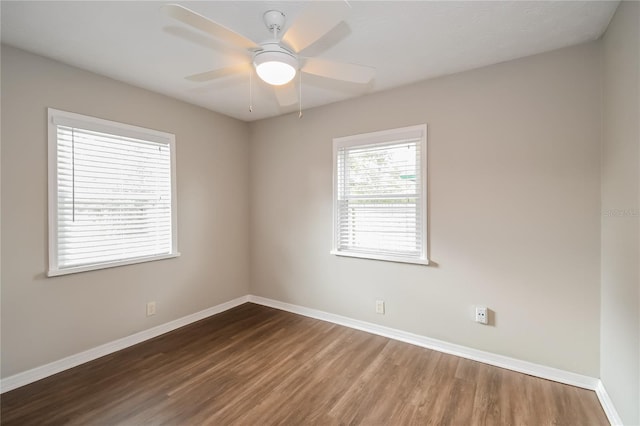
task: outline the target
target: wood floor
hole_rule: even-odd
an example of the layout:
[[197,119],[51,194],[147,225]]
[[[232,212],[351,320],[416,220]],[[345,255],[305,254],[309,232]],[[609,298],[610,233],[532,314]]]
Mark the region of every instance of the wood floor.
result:
[[244,305],[135,346],[1,395],[1,421],[3,425],[36,425],[57,424],[92,425],[265,425],[276,424],[299,425],[578,425],[603,425],[608,423],[594,392],[537,378],[406,344],[363,332],[253,304]]

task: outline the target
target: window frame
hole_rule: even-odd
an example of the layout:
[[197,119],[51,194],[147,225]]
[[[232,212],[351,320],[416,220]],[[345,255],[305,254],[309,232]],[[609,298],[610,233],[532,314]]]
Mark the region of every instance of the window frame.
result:
[[[428,181],[427,176],[428,172],[427,161],[427,124],[422,124],[411,126],[334,138],[333,145],[333,233],[331,254],[340,256],[423,265],[429,265],[428,242]],[[422,210],[420,225],[422,232],[420,233],[421,251],[419,257],[396,255],[368,253],[338,249],[339,237],[339,220],[338,216],[340,212],[338,206],[339,197],[338,178],[338,153],[340,148],[389,143],[395,140],[406,139],[408,135],[417,135],[413,138],[420,138],[420,194],[419,206]]]
[[[52,277],[76,273],[173,258],[181,256],[178,250],[177,215],[176,151],[174,134],[94,117],[55,109],[47,107],[48,129],[48,263],[47,276]],[[167,145],[170,153],[171,183],[171,253],[130,258],[121,260],[95,263],[79,266],[60,268],[58,264],[58,137],[57,125],[70,126],[120,136],[139,139]]]

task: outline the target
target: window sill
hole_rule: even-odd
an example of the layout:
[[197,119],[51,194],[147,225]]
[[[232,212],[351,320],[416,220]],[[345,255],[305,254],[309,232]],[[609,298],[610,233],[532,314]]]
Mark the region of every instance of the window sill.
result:
[[412,259],[400,257],[388,256],[376,255],[353,252],[347,252],[332,250],[330,253],[337,256],[347,257],[351,257],[364,259],[386,261],[390,262],[403,263],[414,264],[426,266],[430,264],[428,259]]
[[56,270],[50,270],[46,273],[48,277],[52,277],[65,275],[89,271],[104,269],[115,267],[135,264],[148,262],[167,259],[179,257],[180,253],[178,252],[169,254],[130,259],[121,261],[96,264],[68,268]]

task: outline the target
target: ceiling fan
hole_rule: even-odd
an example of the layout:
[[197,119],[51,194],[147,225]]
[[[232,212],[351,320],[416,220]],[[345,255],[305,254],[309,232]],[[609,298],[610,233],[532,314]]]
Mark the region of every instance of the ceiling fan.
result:
[[263,14],[264,22],[273,38],[258,43],[206,17],[180,5],[174,4],[163,5],[162,9],[168,16],[201,31],[234,47],[246,49],[248,57],[247,62],[185,77],[190,81],[201,82],[217,79],[234,73],[247,72],[253,73],[253,68],[262,81],[275,87],[276,98],[281,106],[292,105],[300,101],[294,84],[289,84],[297,74],[306,73],[331,79],[363,84],[370,82],[376,73],[374,68],[355,64],[336,62],[320,58],[300,56],[301,52],[321,38],[339,24],[347,14],[349,7],[343,2],[310,2],[284,34],[280,35],[285,23],[285,14],[276,10],[269,10]]

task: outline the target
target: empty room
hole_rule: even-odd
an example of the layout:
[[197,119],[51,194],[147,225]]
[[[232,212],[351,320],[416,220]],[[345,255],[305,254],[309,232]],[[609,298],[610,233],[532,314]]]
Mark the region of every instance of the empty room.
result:
[[640,425],[640,1],[615,1],[1,1],[0,424],[5,425],[608,425]]

